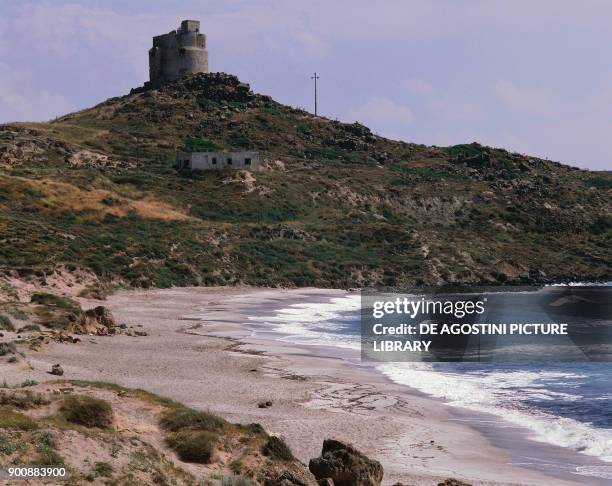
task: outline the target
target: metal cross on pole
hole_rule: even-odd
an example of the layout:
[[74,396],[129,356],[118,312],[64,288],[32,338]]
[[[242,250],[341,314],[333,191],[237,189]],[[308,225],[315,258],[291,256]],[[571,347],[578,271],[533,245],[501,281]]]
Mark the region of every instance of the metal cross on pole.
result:
[[314,113],[316,117],[317,115],[317,81],[320,77],[320,75],[319,77],[315,71],[314,74],[314,75],[310,78],[314,80]]

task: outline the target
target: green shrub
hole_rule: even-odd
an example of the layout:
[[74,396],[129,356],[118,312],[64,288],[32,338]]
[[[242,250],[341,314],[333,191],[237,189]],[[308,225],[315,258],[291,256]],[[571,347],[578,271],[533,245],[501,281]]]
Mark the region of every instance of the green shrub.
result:
[[98,476],[109,477],[112,475],[113,469],[111,465],[109,463],[105,462],[96,462],[94,466],[94,469]]
[[35,324],[29,324],[22,327],[17,331],[20,333],[33,332],[37,332],[41,331],[41,327]]
[[4,343],[0,343],[0,356],[3,356],[11,354],[15,354],[16,350],[15,344],[12,342],[2,342]]
[[294,457],[291,450],[282,438],[275,436],[270,436],[267,441],[262,450],[263,454],[270,457],[277,459],[288,461],[293,459]]
[[38,434],[38,442],[36,446],[36,451],[38,455],[37,459],[33,463],[39,465],[59,465],[64,463],[63,459],[55,450],[56,445],[50,430],[44,430]]
[[185,150],[188,151],[204,152],[207,151],[217,151],[222,150],[221,146],[210,140],[201,138],[188,138],[185,142]]
[[78,309],[79,305],[71,299],[66,297],[63,297],[52,294],[40,292],[35,292],[31,297],[31,302],[42,305],[48,305],[53,306],[64,309]]
[[163,414],[160,423],[163,429],[173,432],[177,432],[186,429],[195,429],[209,431],[219,431],[225,427],[226,421],[222,418],[208,412],[196,411],[188,408],[180,407],[181,408],[172,409]]
[[166,441],[169,447],[176,452],[181,460],[188,462],[200,463],[205,464],[211,462],[218,437],[216,433],[202,430],[183,430],[185,431],[176,432],[167,437]]
[[18,449],[18,445],[12,442],[9,436],[3,435],[5,434],[0,434],[0,453],[7,455],[10,455]]
[[110,404],[104,400],[94,398],[82,395],[70,395],[65,397],[60,410],[65,419],[69,422],[89,427],[105,428],[112,424],[112,409]]
[[37,422],[23,414],[4,407],[0,407],[0,429],[15,429],[27,431],[28,430],[34,430],[38,428]]
[[48,466],[63,464],[64,460],[52,447],[47,445],[43,443],[39,443],[36,448],[36,452],[38,453],[38,458],[32,462],[35,464]]
[[467,157],[472,156],[479,155],[487,150],[487,148],[475,142],[470,144],[460,144],[452,146],[445,147],[442,149],[451,156],[456,157]]
[[15,328],[12,322],[8,316],[1,314],[0,315],[0,329],[2,330],[11,331],[15,331]]
[[244,466],[241,460],[242,459],[236,459],[229,463],[229,468],[234,474],[239,475],[240,475]]
[[10,392],[0,391],[0,406],[8,406],[13,408],[24,409],[22,410],[33,408],[50,403],[44,396],[38,393],[34,393],[29,390],[16,390],[18,391]]
[[595,187],[608,188],[612,187],[612,179],[607,178],[598,176],[596,177],[592,177],[586,180],[586,185],[589,187]]
[[598,216],[591,224],[589,227],[590,232],[596,234],[601,234],[606,232],[612,228],[612,218],[604,216]]

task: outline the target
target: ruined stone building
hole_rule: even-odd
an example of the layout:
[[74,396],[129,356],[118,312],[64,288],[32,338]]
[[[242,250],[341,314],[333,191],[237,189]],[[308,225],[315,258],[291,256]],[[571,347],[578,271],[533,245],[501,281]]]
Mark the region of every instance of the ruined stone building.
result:
[[149,51],[149,86],[158,87],[165,83],[173,81],[190,74],[208,72],[208,52],[206,46],[206,36],[200,32],[200,22],[196,20],[183,20],[179,28],[166,34],[153,37],[153,46]]
[[260,166],[260,161],[258,152],[248,151],[224,151],[214,152],[179,152],[177,155],[177,165],[179,169],[196,170],[221,169],[237,169],[258,170]]

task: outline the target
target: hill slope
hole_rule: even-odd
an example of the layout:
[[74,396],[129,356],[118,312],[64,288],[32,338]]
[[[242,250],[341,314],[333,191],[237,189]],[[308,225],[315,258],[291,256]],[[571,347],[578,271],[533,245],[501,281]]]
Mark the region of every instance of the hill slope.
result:
[[[386,140],[359,124],[344,124],[276,103],[271,98],[255,94],[232,75],[212,74],[192,76],[154,91],[142,89],[48,123],[0,125],[0,263],[5,275],[4,292],[10,283],[28,278],[52,285],[94,285],[98,281],[140,286],[201,285],[223,284],[349,286],[503,282],[610,278],[610,197],[612,178],[607,174],[580,170],[545,160],[473,144],[439,148]],[[189,146],[258,149],[265,160],[261,172],[230,172],[180,173],[173,167],[176,150]]]

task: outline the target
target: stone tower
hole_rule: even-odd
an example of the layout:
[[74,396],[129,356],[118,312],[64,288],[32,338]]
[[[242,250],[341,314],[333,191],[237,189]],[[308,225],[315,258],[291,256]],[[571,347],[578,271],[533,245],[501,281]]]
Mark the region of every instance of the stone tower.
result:
[[206,36],[199,32],[200,22],[196,20],[183,20],[179,29],[165,34],[153,37],[153,46],[149,51],[149,63],[150,85],[154,87],[176,80],[184,76],[195,73],[208,73],[208,52],[206,48]]

